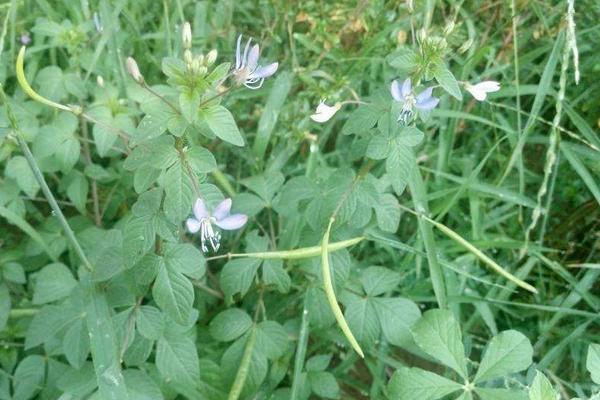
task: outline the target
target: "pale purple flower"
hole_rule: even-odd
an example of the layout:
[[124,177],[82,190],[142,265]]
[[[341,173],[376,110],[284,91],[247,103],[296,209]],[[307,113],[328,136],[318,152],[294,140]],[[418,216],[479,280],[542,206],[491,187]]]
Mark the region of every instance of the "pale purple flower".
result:
[[253,39],[248,39],[242,55],[241,43],[242,39],[242,35],[240,34],[237,39],[235,67],[233,74],[238,84],[242,84],[250,89],[257,89],[261,87],[265,79],[273,75],[278,70],[278,61],[265,66],[259,66],[258,62],[260,50],[258,43],[251,47],[250,46]]
[[208,210],[203,200],[198,198],[193,207],[193,213],[195,218],[187,218],[186,223],[187,229],[191,234],[200,231],[201,245],[202,252],[208,252],[207,242],[213,251],[217,251],[220,245],[221,233],[213,228],[213,224],[222,229],[227,230],[235,230],[241,228],[247,221],[248,217],[243,214],[231,214],[232,199],[228,198],[218,204],[211,214]]
[[484,101],[486,98],[488,93],[496,92],[500,90],[500,84],[495,81],[483,81],[473,85],[467,82],[465,84],[465,88],[476,100],[480,101]]
[[432,96],[433,87],[427,88],[417,95],[415,95],[412,90],[412,83],[409,77],[402,83],[402,87],[397,80],[394,80],[391,85],[391,94],[394,99],[402,104],[402,110],[397,120],[406,124],[414,114],[413,108],[423,111],[427,111],[431,110],[437,106],[439,102],[438,98]]
[[31,43],[31,38],[29,34],[27,33],[23,33],[22,35],[21,33],[20,40],[21,44],[26,46],[27,45]]

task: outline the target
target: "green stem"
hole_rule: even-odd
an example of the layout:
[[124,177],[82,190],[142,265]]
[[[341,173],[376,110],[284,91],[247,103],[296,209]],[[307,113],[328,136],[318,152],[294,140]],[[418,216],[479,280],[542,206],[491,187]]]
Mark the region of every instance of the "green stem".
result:
[[295,356],[293,378],[290,396],[290,400],[297,400],[300,392],[300,386],[303,382],[301,377],[305,360],[309,333],[309,327],[308,310],[306,304],[306,299],[305,299],[297,347]]
[[240,362],[240,366],[237,372],[235,379],[228,396],[228,400],[237,400],[241,394],[249,371],[252,355],[256,341],[256,330],[257,332],[256,324],[253,324],[246,345],[242,358]]

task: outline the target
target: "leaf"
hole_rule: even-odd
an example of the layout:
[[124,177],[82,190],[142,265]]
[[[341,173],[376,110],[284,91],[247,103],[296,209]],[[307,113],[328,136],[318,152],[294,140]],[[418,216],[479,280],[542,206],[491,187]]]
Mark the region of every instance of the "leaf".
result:
[[136,369],[128,369],[123,372],[123,374],[130,400],[163,400],[164,398],[162,393],[159,387],[151,377],[144,371]]
[[90,342],[88,332],[84,321],[82,318],[75,320],[65,334],[62,344],[63,351],[68,361],[74,368],[79,369],[84,365],[90,351]]
[[447,310],[432,309],[426,312],[410,329],[415,341],[420,348],[432,357],[459,373],[463,378],[467,379],[467,366],[464,348],[459,324],[454,318],[451,312]]
[[381,160],[386,158],[389,156],[392,149],[392,141],[390,137],[386,134],[379,133],[372,136],[370,140],[366,151],[366,155],[371,158],[375,160]]
[[197,387],[200,379],[199,361],[197,351],[193,341],[184,335],[168,335],[158,340],[156,352],[156,366],[164,380],[172,381],[177,385],[186,386],[192,388]]
[[234,259],[227,262],[221,271],[220,278],[221,287],[226,296],[229,297],[233,296],[238,293],[243,297],[251,286],[261,261],[257,259]]
[[435,67],[433,74],[437,82],[450,94],[458,100],[462,100],[462,94],[457,81],[455,77],[445,65],[440,64]]
[[399,298],[376,298],[371,300],[383,332],[385,339],[390,343],[397,346],[409,346],[412,342],[412,338],[410,328],[419,318],[421,314],[420,310],[416,304],[409,299]]
[[274,321],[263,321],[257,325],[255,350],[263,354],[270,359],[275,359],[283,355],[288,345],[289,340],[286,330],[278,323]]
[[307,361],[306,366],[306,371],[324,371],[331,362],[332,354],[327,354],[325,355],[317,355],[313,356]]
[[65,98],[67,94],[64,85],[63,73],[61,69],[56,66],[47,66],[40,70],[36,76],[35,81],[39,86],[39,94],[43,97],[59,102]]
[[7,287],[4,283],[0,283],[0,333],[5,329],[8,319],[11,307],[11,300],[9,291]]
[[514,330],[508,330],[500,333],[492,338],[489,343],[481,362],[474,380],[475,383],[481,382],[499,377],[503,377],[509,374],[521,371],[529,367],[532,361],[533,349],[528,339],[522,334]]
[[22,284],[26,283],[26,279],[25,272],[21,264],[14,262],[9,262],[2,265],[1,269],[3,278],[10,282],[16,283],[18,284]]
[[154,300],[173,320],[181,324],[185,324],[188,320],[191,313],[194,297],[194,293],[192,283],[181,273],[172,269],[162,265],[155,280],[152,291]]
[[162,335],[165,328],[165,323],[163,315],[159,309],[149,305],[142,305],[137,312],[135,321],[138,332],[144,337],[151,340],[159,339]]
[[537,371],[534,379],[529,389],[529,400],[559,400],[559,395],[554,389],[549,381],[544,374],[539,371]]
[[[266,378],[268,369],[268,362],[266,357],[255,346],[252,352],[248,371],[242,392],[242,398],[247,398],[249,394],[254,392]],[[249,332],[234,342],[224,353],[221,362],[221,369],[226,375],[226,380],[231,384],[234,380],[241,363],[250,332]]]
[[25,349],[27,350],[38,345],[50,340],[54,339],[54,335],[63,328],[76,317],[71,310],[65,310],[63,306],[48,305],[41,308],[39,312],[35,315],[29,325],[25,339]]
[[86,210],[87,199],[88,197],[89,185],[87,180],[83,174],[76,171],[71,172],[71,179],[69,183],[67,189],[67,195],[69,199],[73,202],[79,212],[85,215],[87,211]]
[[252,320],[248,314],[245,311],[238,308],[231,308],[217,314],[212,320],[209,325],[209,331],[212,337],[216,340],[226,342],[234,340],[244,334],[252,325]]
[[395,372],[390,381],[388,386],[389,398],[395,400],[434,400],[439,399],[462,388],[461,384],[438,375],[434,373],[417,368],[401,368]]
[[365,291],[368,296],[376,296],[395,290],[400,281],[400,274],[387,268],[375,266],[371,266],[364,270],[361,275],[361,282]]
[[219,105],[218,105],[202,110],[201,114],[213,134],[227,142],[240,147],[244,146],[244,140],[231,113],[224,107]]
[[329,372],[321,371],[311,371],[307,373],[307,378],[310,386],[313,392],[317,395],[323,398],[334,399],[340,398],[340,389],[338,384],[333,374]]
[[379,338],[380,332],[380,325],[375,312],[372,302],[368,298],[364,298],[351,294],[344,300],[345,310],[344,314],[351,331],[359,342],[367,344],[372,344]]
[[118,273],[123,270],[123,240],[121,231],[115,229],[105,230],[94,227],[91,227],[79,234],[78,238],[90,262],[94,268],[92,275],[92,280],[98,282],[107,280]]
[[87,362],[84,367],[78,370],[70,368],[60,377],[57,383],[57,387],[62,391],[78,398],[84,398],[92,392],[97,387],[95,373],[91,362]]
[[203,147],[201,146],[195,145],[189,149],[186,154],[186,157],[192,168],[198,174],[211,172],[217,168],[216,160],[211,152]]
[[21,190],[29,197],[34,197],[40,188],[26,160],[23,156],[15,156],[10,159],[6,165],[5,172],[6,177],[11,178],[15,181]]
[[165,244],[164,261],[168,267],[175,271],[182,273],[193,279],[201,279],[205,274],[205,268],[206,262],[202,253],[195,247],[189,243],[183,244],[178,244],[168,243]]
[[475,391],[479,396],[483,400],[527,400],[527,395],[524,391],[520,390],[499,388],[482,388],[476,387]]
[[14,372],[13,387],[13,400],[27,400],[33,398],[36,393],[42,389],[45,375],[45,362],[43,357],[38,355],[31,355],[24,358],[19,364]]
[[271,259],[263,261],[262,270],[262,274],[263,280],[266,284],[270,284],[275,285],[280,293],[286,293],[289,291],[291,284],[291,279],[287,272],[283,269],[283,260]]
[[43,304],[55,301],[68,296],[77,283],[68,267],[61,263],[52,263],[41,269],[36,275],[36,282],[34,290],[33,301],[34,304]]
[[590,372],[591,376],[593,382],[600,385],[600,344],[592,343],[589,346],[586,361],[586,369]]
[[170,221],[176,224],[180,224],[190,213],[194,197],[192,186],[190,179],[186,173],[185,169],[181,162],[177,162],[167,170],[164,176],[164,188],[166,195],[164,205],[164,210],[167,217]]
[[373,207],[375,211],[378,227],[386,232],[395,233],[398,229],[400,223],[401,211],[398,201],[394,195],[387,193],[385,193],[380,196],[380,202]]

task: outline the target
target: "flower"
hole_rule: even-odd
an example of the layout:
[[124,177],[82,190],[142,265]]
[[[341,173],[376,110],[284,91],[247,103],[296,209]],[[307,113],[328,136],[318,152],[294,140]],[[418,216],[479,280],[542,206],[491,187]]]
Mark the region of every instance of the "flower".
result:
[[136,61],[131,57],[128,57],[126,61],[126,67],[128,72],[136,82],[141,83],[142,83],[144,79],[140,71]]
[[429,111],[436,107],[439,102],[438,98],[432,96],[433,87],[426,88],[419,94],[415,96],[412,91],[412,83],[409,77],[403,82],[401,87],[397,80],[394,80],[391,85],[391,93],[394,100],[402,103],[402,110],[397,120],[406,124],[409,121],[413,114],[413,107],[423,111]]
[[220,245],[221,233],[213,228],[213,224],[222,229],[227,230],[235,230],[241,228],[247,221],[248,217],[243,214],[230,214],[232,201],[229,197],[217,205],[212,214],[208,211],[205,204],[202,199],[198,198],[193,207],[193,213],[195,218],[187,218],[186,223],[187,229],[191,234],[200,231],[201,243],[201,248],[203,252],[208,252],[207,241],[213,251],[217,251]]
[[472,86],[469,82],[465,82],[465,88],[476,100],[480,101],[484,101],[487,97],[487,93],[495,92],[500,90],[500,84],[495,81],[483,81]]
[[31,43],[31,38],[29,34],[27,33],[23,33],[22,35],[21,33],[20,40],[21,44],[26,46],[27,45]]
[[317,107],[315,113],[310,116],[311,119],[316,122],[323,123],[327,121],[332,118],[335,113],[341,108],[341,103],[337,103],[333,106],[326,105],[324,100],[322,100]]
[[192,32],[190,23],[186,21],[183,25],[182,30],[182,43],[184,48],[189,50],[192,46]]
[[241,52],[241,45],[242,35],[240,34],[237,39],[236,56],[236,62],[233,74],[238,84],[242,84],[250,89],[257,89],[261,87],[265,78],[272,76],[278,70],[278,62],[273,63],[266,66],[258,66],[259,51],[260,52],[258,43],[250,48],[250,46],[252,39],[248,40],[244,49],[243,56]]

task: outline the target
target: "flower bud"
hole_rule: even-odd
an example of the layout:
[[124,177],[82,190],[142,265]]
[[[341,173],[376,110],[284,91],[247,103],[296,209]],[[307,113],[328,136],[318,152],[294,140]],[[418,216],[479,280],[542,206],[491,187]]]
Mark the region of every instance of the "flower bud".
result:
[[407,40],[407,32],[404,30],[399,30],[396,37],[397,43],[401,45],[405,44]]
[[104,80],[102,76],[100,75],[98,75],[96,81],[97,79],[97,83],[99,87],[104,88]]
[[472,45],[473,45],[473,40],[471,39],[469,39],[463,43],[458,50],[458,51],[460,54],[464,53],[469,50]]
[[216,61],[218,53],[216,49],[211,49],[207,54],[205,58],[205,65],[209,66],[213,64]]
[[183,47],[186,49],[190,49],[192,46],[192,32],[190,23],[186,21],[183,25],[182,30],[182,39]]
[[193,58],[192,52],[188,49],[187,48],[184,52],[184,59],[185,63],[189,66],[192,64]]
[[126,61],[126,67],[128,72],[135,81],[139,83],[142,83],[144,79],[140,71],[136,61],[131,57],[128,57]]
[[443,31],[443,35],[446,36],[447,36],[453,31],[455,27],[455,23],[454,21],[450,21],[445,27]]

